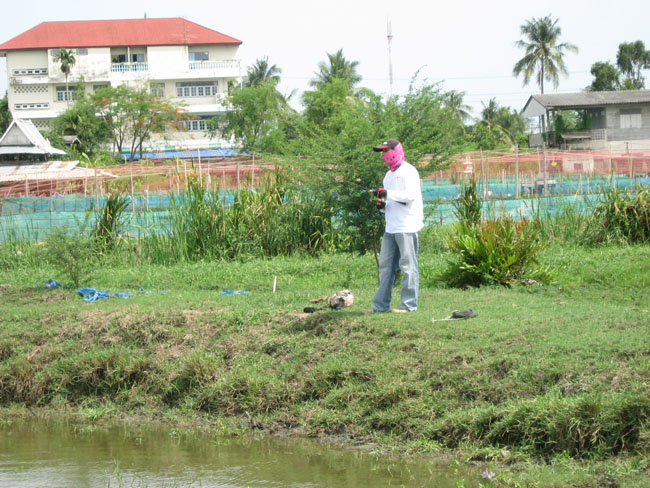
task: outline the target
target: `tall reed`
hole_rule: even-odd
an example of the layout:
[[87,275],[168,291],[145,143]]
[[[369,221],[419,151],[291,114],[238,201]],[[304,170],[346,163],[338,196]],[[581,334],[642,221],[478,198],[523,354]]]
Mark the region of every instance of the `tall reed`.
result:
[[204,259],[232,259],[244,256],[269,256],[288,255],[301,252],[311,254],[332,249],[335,245],[336,239],[332,221],[332,212],[322,201],[301,192],[283,187],[281,183],[268,181],[255,190],[241,190],[235,194],[233,202],[216,190],[207,189],[197,182],[191,182],[186,190],[172,197],[169,218],[162,234],[150,236],[143,241],[143,251],[154,262],[193,261]]
[[92,236],[95,241],[98,253],[104,253],[113,249],[119,241],[123,224],[123,216],[129,205],[129,197],[118,193],[111,193],[106,200],[105,204],[97,211],[95,227]]

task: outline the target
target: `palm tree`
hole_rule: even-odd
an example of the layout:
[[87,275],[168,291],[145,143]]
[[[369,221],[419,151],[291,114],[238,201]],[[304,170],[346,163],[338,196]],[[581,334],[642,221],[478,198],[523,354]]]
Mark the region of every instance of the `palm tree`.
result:
[[60,63],[61,71],[65,74],[66,90],[66,100],[69,106],[69,98],[68,78],[71,72],[72,67],[76,64],[76,59],[72,51],[64,48],[62,48],[54,55],[54,61]]
[[331,82],[334,78],[348,80],[351,87],[360,82],[362,78],[357,72],[358,61],[348,61],[343,54],[343,50],[341,49],[333,54],[327,53],[328,63],[320,61],[318,65],[318,70],[315,74],[317,79],[309,81],[311,86],[316,87],[321,84]]
[[274,64],[269,66],[268,56],[261,59],[257,59],[254,65],[248,68],[247,73],[247,78],[245,84],[247,86],[256,86],[262,83],[270,82],[276,87],[279,83],[282,70]]
[[568,72],[564,63],[564,51],[578,53],[578,48],[574,45],[566,42],[557,44],[562,30],[557,24],[559,19],[553,20],[549,15],[542,18],[528,20],[520,29],[521,34],[527,38],[529,42],[522,40],[517,41],[515,45],[525,50],[525,56],[516,63],[513,70],[514,76],[524,75],[524,85],[527,85],[535,72],[538,84],[543,95],[544,92],[544,80],[552,81],[556,88],[559,83],[559,74],[567,76]]
[[463,102],[466,92],[460,92],[455,90],[451,90],[445,94],[445,106],[450,109],[459,120],[464,123],[471,119],[471,107]]
[[493,123],[497,116],[500,108],[497,103],[495,98],[491,98],[486,106],[482,101],[483,109],[481,113],[482,120],[488,123],[488,125]]
[[[537,19],[533,18],[520,27],[521,34],[527,37],[529,42],[522,40],[516,41],[515,46],[525,49],[525,56],[516,63],[513,69],[514,76],[524,75],[524,85],[528,84],[535,71],[538,85],[542,94],[544,93],[544,80],[553,82],[554,87],[558,87],[560,74],[567,76],[568,72],[563,59],[566,50],[577,54],[578,48],[574,45],[567,42],[557,44],[562,30],[557,24],[559,19],[553,20],[549,14],[545,17]],[[549,115],[541,117],[542,132],[546,132],[546,119]]]

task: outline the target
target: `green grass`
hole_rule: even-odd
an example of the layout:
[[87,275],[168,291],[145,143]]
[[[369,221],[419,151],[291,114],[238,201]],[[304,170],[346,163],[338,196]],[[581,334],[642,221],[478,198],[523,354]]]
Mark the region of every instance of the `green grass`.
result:
[[[105,260],[86,286],[134,293],[131,299],[106,299],[88,305],[70,289],[45,290],[43,281],[58,278],[54,269],[38,258],[38,246],[2,250],[13,264],[0,266],[0,402],[7,411],[21,406],[86,413],[94,420],[118,415],[202,421],[350,440],[408,452],[463,453],[465,458],[487,462],[498,475],[492,486],[642,486],[650,474],[650,387],[650,268],[650,250],[647,246],[581,247],[556,242],[543,251],[540,261],[554,269],[556,286],[487,287],[465,290],[444,288],[438,279],[449,256],[441,249],[442,238],[429,234],[422,237],[420,310],[412,314],[365,314],[377,285],[374,256],[331,255],[181,264],[170,266],[122,264]],[[300,313],[310,300],[346,288],[355,292],[355,305],[340,311],[323,311],[310,315]],[[478,310],[478,318],[464,321],[431,322],[464,307]],[[223,289],[248,289],[249,295],[220,295]],[[165,293],[138,294],[140,289]]]

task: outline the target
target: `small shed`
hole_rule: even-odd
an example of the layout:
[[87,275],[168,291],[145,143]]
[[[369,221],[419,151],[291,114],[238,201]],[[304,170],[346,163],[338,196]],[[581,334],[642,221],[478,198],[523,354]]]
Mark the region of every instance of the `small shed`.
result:
[[529,137],[529,146],[538,148],[545,139],[548,145],[570,149],[600,149],[610,147],[625,147],[626,142],[634,141],[638,143],[647,141],[650,145],[650,90],[628,90],[624,91],[612,91],[533,95],[529,98],[521,113],[522,117],[529,118],[545,116],[549,120],[553,120],[553,114],[565,110],[585,111],[592,123],[589,130],[569,132],[562,134],[556,134],[552,127],[544,133],[540,129]]
[[[67,182],[71,186],[80,186],[84,181],[91,180],[97,182],[116,177],[110,173],[99,169],[78,168],[79,161],[61,160],[55,156],[64,156],[65,152],[53,147],[42,135],[30,120],[20,119],[14,119],[0,140],[0,197],[22,195],[29,196],[51,195],[57,192],[59,183]],[[53,160],[49,159],[54,156]]]
[[30,120],[24,119],[14,119],[9,126],[0,140],[0,161],[46,161],[52,156],[58,156],[65,155],[65,152],[54,147],[43,136]]

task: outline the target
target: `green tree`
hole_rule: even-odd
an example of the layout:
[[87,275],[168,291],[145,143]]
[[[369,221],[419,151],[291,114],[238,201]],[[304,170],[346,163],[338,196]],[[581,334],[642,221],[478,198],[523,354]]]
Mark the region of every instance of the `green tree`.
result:
[[255,86],[265,83],[271,83],[273,86],[277,86],[280,82],[280,75],[282,70],[274,64],[270,66],[268,56],[257,60],[252,66],[248,68],[246,81],[244,83],[246,87]]
[[70,100],[68,83],[68,79],[71,72],[72,67],[76,64],[76,59],[73,51],[63,48],[61,48],[54,56],[54,61],[60,63],[60,70],[64,73],[65,77],[66,89],[66,101],[68,105]]
[[514,45],[525,50],[525,55],[514,65],[513,72],[515,76],[524,75],[524,85],[528,84],[534,74],[542,94],[544,93],[544,80],[553,82],[554,86],[558,87],[560,74],[567,76],[568,72],[564,62],[564,55],[566,51],[577,53],[579,49],[571,43],[558,43],[561,33],[561,29],[557,24],[559,19],[554,20],[549,16],[539,18],[532,18],[520,27],[520,32],[528,40],[519,40]]
[[339,118],[334,117],[342,108],[351,102],[352,89],[348,80],[339,78],[335,78],[328,82],[316,85],[314,90],[304,92],[302,98],[303,103],[305,108],[303,114],[306,122],[312,126],[317,126],[321,129],[336,131]]
[[591,73],[594,77],[594,79],[590,85],[585,89],[588,91],[614,91],[620,89],[620,77],[621,73],[615,66],[608,62],[596,62],[591,67]]
[[0,137],[5,132],[12,120],[11,111],[10,113],[8,101],[8,95],[6,91],[3,98],[0,98]]
[[79,151],[88,155],[95,155],[105,143],[111,141],[112,135],[111,129],[104,119],[97,115],[95,104],[88,99],[82,86],[78,88],[75,96],[76,102],[64,112],[60,114],[51,122],[50,135],[51,140],[59,146],[62,146],[62,136],[73,135],[80,140]]
[[347,60],[343,54],[343,50],[341,48],[334,54],[327,53],[327,62],[320,61],[318,65],[318,70],[315,74],[317,77],[309,82],[312,87],[316,87],[321,84],[328,83],[335,79],[347,80],[352,88],[361,81],[362,77],[358,74],[357,69],[359,62]]
[[439,84],[418,86],[413,82],[407,95],[401,98],[393,97],[384,103],[381,97],[368,90],[364,90],[363,97],[351,96],[349,83],[339,78],[319,86],[306,96],[305,121],[301,127],[296,146],[302,156],[291,162],[295,179],[303,188],[307,187],[314,196],[330,204],[347,250],[362,252],[376,250],[383,227],[383,216],[376,210],[374,199],[368,190],[380,186],[387,169],[380,155],[372,151],[372,147],[387,138],[397,138],[403,143],[407,160],[417,166],[423,176],[447,165],[462,143],[463,125],[452,109],[445,105],[448,95],[442,92]]
[[492,150],[505,147],[505,146],[512,147],[516,144],[523,146],[527,146],[527,125],[517,110],[506,107],[500,107],[493,97],[487,104],[483,104],[482,119],[473,126],[470,132],[470,139],[473,144],[472,149],[477,148]]
[[180,106],[168,100],[157,97],[146,88],[139,88],[121,85],[100,89],[94,94],[88,97],[88,101],[104,121],[111,132],[113,139],[113,144],[118,154],[122,153],[124,146],[128,145],[131,160],[135,159],[137,153],[142,153],[143,144],[150,139],[153,134],[183,129],[182,121],[187,118],[187,114],[183,112]]
[[[280,116],[282,112],[281,97],[277,91],[273,81],[250,86],[245,86],[240,90],[235,90],[230,97],[231,110],[226,113],[220,126],[220,131],[226,136],[234,136],[245,152],[258,152],[268,150],[281,143],[280,124]],[[275,141],[269,148],[268,144],[271,140]]]
[[635,89],[645,89],[645,79],[642,74],[642,70],[650,68],[650,51],[646,50],[643,41],[639,40],[632,43],[620,43],[617,55],[617,65],[623,74],[627,76],[628,83],[624,82],[625,86]]

